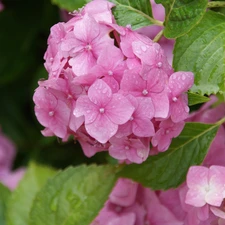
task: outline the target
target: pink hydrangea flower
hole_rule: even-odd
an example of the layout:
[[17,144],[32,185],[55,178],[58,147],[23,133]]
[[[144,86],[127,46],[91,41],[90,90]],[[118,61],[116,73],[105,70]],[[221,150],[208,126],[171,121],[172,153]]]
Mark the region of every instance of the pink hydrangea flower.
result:
[[0,173],[0,182],[1,182],[11,190],[17,189],[16,188],[17,186],[20,181],[23,177],[25,173],[26,169],[24,168],[20,168],[14,171],[8,171],[4,173]]
[[69,65],[72,66],[73,72],[78,76],[86,74],[96,63],[98,56],[107,44],[112,45],[113,41],[109,36],[110,29],[103,25],[99,24],[91,17],[87,14],[85,14],[84,17],[76,21],[73,28],[73,32],[68,33],[65,37],[65,41],[61,45],[61,49],[63,53],[64,57],[71,57],[69,60]]
[[15,146],[12,141],[10,141],[0,130],[0,174],[3,171],[9,171],[11,169],[13,161],[15,157]]
[[0,0],[0,12],[4,10],[4,6],[2,2]]
[[24,168],[20,168],[14,171],[11,170],[15,156],[16,152],[15,146],[11,140],[9,140],[0,130],[0,182],[12,190],[15,189],[19,182],[23,176],[25,172],[25,170]]
[[128,137],[117,138],[115,137],[110,139],[110,144],[111,144],[109,148],[109,154],[113,157],[119,160],[124,160],[128,159],[130,162],[141,163],[146,160],[149,154],[150,149],[149,144],[149,140],[147,137],[147,145],[145,144],[146,140],[142,138],[143,139],[133,137],[127,138]]
[[[87,4],[82,9],[71,13],[72,19],[64,23],[59,23],[53,26],[48,41],[48,47],[44,57],[45,61],[45,66],[49,74],[48,79],[39,83],[39,87],[34,94],[35,113],[40,123],[45,127],[41,134],[48,136],[58,136],[64,141],[71,135],[80,142],[85,154],[90,157],[97,152],[108,150],[112,156],[127,163],[140,163],[147,159],[150,152],[149,146],[151,139],[156,151],[166,151],[173,137],[177,136],[181,132],[184,120],[188,115],[187,97],[185,93],[193,80],[193,73],[179,72],[173,74],[173,70],[167,60],[164,52],[160,45],[154,42],[148,37],[132,30],[130,26],[122,27],[116,23],[111,10],[114,4],[104,0],[94,0]],[[174,82],[182,87],[177,91],[172,79],[178,74]],[[180,73],[185,77],[187,84],[180,78]],[[166,136],[163,130],[167,130]],[[157,144],[162,140],[162,144]]]
[[196,207],[201,207],[205,205],[205,204],[209,204],[213,206],[220,206],[222,202],[225,195],[225,167],[217,166],[212,166],[209,168],[201,166],[192,166],[189,170],[187,176],[187,185],[189,189],[187,193],[185,202]]
[[185,124],[183,121],[182,121],[178,123],[174,123],[171,119],[167,119],[167,120],[162,121],[159,126],[159,128],[156,133],[154,137],[152,138],[152,142],[153,146],[157,146],[158,151],[163,151],[167,150],[173,138],[177,137],[183,129]]
[[103,209],[101,210],[99,214],[91,224],[92,225],[119,225],[123,224],[136,225],[144,225],[148,224],[161,225],[183,225],[182,221],[176,218],[176,216],[171,212],[169,208],[161,203],[157,193],[147,188],[143,188],[142,186],[127,179],[120,178],[117,182],[110,195],[108,200],[105,204]]
[[93,85],[89,88],[87,96],[80,96],[77,101],[75,110],[74,111],[74,115],[78,117],[83,116],[85,117],[85,127],[88,133],[98,141],[101,143],[105,143],[116,133],[118,129],[118,125],[126,123],[130,118],[134,110],[134,108],[130,102],[126,98],[120,94],[113,94],[111,89],[104,81],[99,79],[99,80],[95,81]]
[[70,114],[70,110],[67,104],[62,100],[60,98],[57,94],[50,90],[43,87],[38,87],[35,92],[33,99],[36,105],[35,108],[35,114],[41,124],[47,128],[53,133],[57,136],[61,138],[65,138],[67,135],[67,128],[69,121]]

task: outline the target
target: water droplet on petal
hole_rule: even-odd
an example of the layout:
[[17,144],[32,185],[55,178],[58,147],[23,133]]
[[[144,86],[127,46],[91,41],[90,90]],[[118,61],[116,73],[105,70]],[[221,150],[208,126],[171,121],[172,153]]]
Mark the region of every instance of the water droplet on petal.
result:
[[141,53],[141,51],[139,50],[134,51],[136,52],[136,54],[140,55]]
[[105,109],[104,108],[100,108],[99,111],[99,112],[103,114],[105,111]]
[[129,150],[131,148],[129,146],[125,146],[125,150]]
[[146,155],[146,151],[143,149],[138,149],[137,151],[137,155],[142,159],[144,159]]
[[171,99],[175,102],[177,102],[178,99],[175,97],[174,97]]
[[108,72],[108,75],[112,76],[113,74],[113,73],[110,69]]
[[51,117],[54,115],[54,111],[50,111],[49,113],[49,117],[50,115]]
[[161,68],[162,66],[162,62],[158,62],[157,65],[158,68]]
[[147,47],[144,45],[141,46],[142,51],[146,52],[147,51]]
[[148,90],[144,89],[142,92],[142,93],[145,97],[148,93]]
[[132,29],[132,28],[131,24],[127,24],[126,27],[126,28],[131,29]]

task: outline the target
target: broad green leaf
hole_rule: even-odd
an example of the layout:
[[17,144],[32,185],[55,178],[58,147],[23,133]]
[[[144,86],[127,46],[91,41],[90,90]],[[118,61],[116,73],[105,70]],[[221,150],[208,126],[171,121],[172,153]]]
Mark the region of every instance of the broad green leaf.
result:
[[174,53],[174,59],[173,64],[176,71],[182,70],[186,71],[190,71],[194,72],[195,78],[193,87],[191,89],[192,92],[196,92],[202,95],[207,94],[225,93],[225,37],[224,33],[225,27],[225,16],[221,14],[215,12],[209,11],[205,15],[199,24],[188,33],[185,35],[177,39],[175,46]]
[[183,35],[184,34],[191,30],[202,18],[206,10],[208,0],[190,0],[192,1],[186,0],[157,0],[154,2],[162,4],[165,8],[166,12],[165,25],[164,35],[168,38],[176,38]]
[[46,167],[36,165],[32,163],[31,163],[24,177],[17,188],[12,194],[10,200],[8,204],[7,218],[7,225],[26,225],[30,224],[28,222],[29,214],[32,204],[34,198],[35,198],[36,194],[45,183],[49,177],[53,176],[56,172],[54,170]]
[[150,0],[109,0],[112,2],[116,5],[113,9],[113,13],[116,20],[119,25],[124,26],[128,25],[129,23],[132,27],[132,29],[136,29],[153,24],[157,23],[158,22],[161,26],[160,21],[153,20],[152,16],[152,12],[151,5],[149,1]]
[[6,210],[6,206],[11,193],[9,189],[8,188],[4,186],[0,183],[0,225],[6,225],[5,220]]
[[124,177],[130,178],[146,186],[156,190],[167,189],[176,187],[184,181],[186,174],[188,170],[191,165],[196,165],[200,164],[203,160],[214,137],[217,131],[220,124],[219,123],[215,124],[187,123],[185,127],[180,136],[173,140],[171,145],[169,149],[164,152],[154,156],[150,156],[145,162],[139,165],[135,164],[128,165],[123,168],[119,174]]
[[64,9],[68,11],[73,12],[73,11],[83,7],[86,3],[90,1],[91,0],[51,0],[52,3],[56,5],[60,8]]
[[89,225],[98,213],[107,199],[110,192],[116,181],[115,171],[115,167],[111,166],[98,166],[94,165],[88,166],[83,165],[75,168],[71,167],[59,173],[52,179],[48,181],[44,187],[38,194],[34,202],[30,215],[30,224],[35,225],[85,225]]
[[210,98],[194,93],[190,92],[188,92],[188,105],[191,106],[202,103],[208,102],[210,99]]

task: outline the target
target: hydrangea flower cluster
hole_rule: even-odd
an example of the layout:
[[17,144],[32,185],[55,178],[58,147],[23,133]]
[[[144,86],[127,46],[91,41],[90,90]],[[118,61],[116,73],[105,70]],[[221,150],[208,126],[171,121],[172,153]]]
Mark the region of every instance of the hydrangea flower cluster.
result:
[[166,206],[161,203],[159,198],[155,192],[147,188],[143,188],[142,186],[127,179],[120,178],[117,183],[110,195],[109,199],[106,203],[104,208],[100,212],[99,214],[91,224],[92,225],[119,225],[123,224],[130,225],[148,225],[152,224],[157,225],[182,225],[183,223],[177,219],[173,213]]
[[12,171],[12,167],[13,161],[15,157],[15,153],[16,153],[14,144],[0,131],[0,183],[2,183],[9,188],[12,189],[16,188],[17,185],[20,180],[23,176],[25,171],[23,168],[20,168],[15,171]]
[[141,163],[148,157],[151,143],[158,152],[167,150],[173,138],[179,135],[184,126],[184,120],[188,117],[189,109],[187,105],[187,96],[185,92],[193,85],[193,74],[189,72],[174,72],[167,60],[163,50],[158,43],[154,43],[151,39],[132,30],[130,26],[124,27],[117,25],[111,11],[113,4],[103,0],[96,0],[89,3],[78,12],[73,13],[74,17],[66,23],[58,23],[51,28],[51,33],[48,39],[48,47],[44,57],[45,61],[45,66],[49,74],[48,80],[39,81],[39,86],[36,90],[33,99],[35,103],[35,113],[39,121],[45,128],[41,133],[46,136],[56,136],[65,140],[71,135],[80,142],[86,156],[90,157],[99,151],[108,150],[110,155],[119,160],[128,162]]
[[[145,224],[164,225],[225,225],[225,219],[224,201],[225,195],[225,164],[224,160],[225,156],[225,127],[222,125],[212,143],[206,158],[201,166],[191,166],[188,172],[186,182],[176,189],[172,189],[165,191],[153,191],[127,179],[119,179],[103,209],[90,225],[118,225],[122,224],[137,225],[147,225]],[[211,96],[211,101],[205,104],[197,111],[191,114],[187,120],[197,122],[214,123],[223,117],[225,113],[225,104],[223,103],[214,108],[209,108],[217,100],[215,96]]]

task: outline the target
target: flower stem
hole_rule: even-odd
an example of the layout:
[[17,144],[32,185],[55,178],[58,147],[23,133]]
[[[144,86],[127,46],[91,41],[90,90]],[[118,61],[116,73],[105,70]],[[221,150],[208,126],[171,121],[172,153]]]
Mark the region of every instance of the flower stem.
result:
[[163,29],[154,37],[153,41],[156,42],[158,42],[161,38],[163,35]]
[[208,8],[222,7],[225,7],[225,2],[223,1],[211,1],[213,2],[208,2],[207,7]]
[[224,123],[225,123],[225,117],[223,118],[216,123],[216,124],[221,125]]

